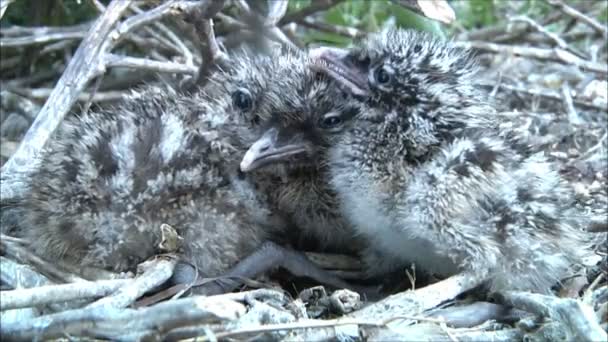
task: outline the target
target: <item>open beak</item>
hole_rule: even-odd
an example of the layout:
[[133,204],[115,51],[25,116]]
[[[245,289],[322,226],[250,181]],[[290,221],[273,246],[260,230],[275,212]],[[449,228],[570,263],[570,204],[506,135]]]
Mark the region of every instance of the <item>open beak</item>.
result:
[[329,47],[319,47],[309,51],[309,55],[315,62],[312,66],[313,70],[324,73],[335,80],[346,91],[357,96],[368,96],[370,92],[367,79],[367,73],[363,71],[348,60],[348,50],[344,49]]
[[240,164],[240,168],[242,172],[248,172],[256,170],[263,166],[288,159],[293,156],[304,153],[308,151],[305,144],[299,139],[291,139],[289,142],[281,143],[278,138],[279,134],[277,128],[270,128],[253,144],[250,147],[244,156]]

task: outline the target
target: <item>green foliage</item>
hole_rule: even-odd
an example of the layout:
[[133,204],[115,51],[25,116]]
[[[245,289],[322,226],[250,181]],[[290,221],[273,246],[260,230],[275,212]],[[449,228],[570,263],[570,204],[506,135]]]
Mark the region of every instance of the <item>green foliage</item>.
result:
[[[331,25],[353,27],[365,31],[373,32],[379,30],[388,25],[394,25],[398,27],[411,28],[430,32],[441,37],[446,37],[440,24],[416,14],[388,0],[353,0],[349,1],[345,1],[339,4],[322,14],[322,21]],[[333,33],[313,31],[303,38],[305,42],[319,42],[342,46],[348,45],[351,39]],[[289,5],[299,6],[300,0],[292,0]]]
[[[486,26],[496,23],[497,19],[496,15],[497,5],[494,0],[460,0],[452,2],[453,9],[455,9],[456,15],[460,24],[467,29]],[[535,1],[533,0],[525,0],[522,2],[531,1]]]
[[[98,14],[96,10],[89,1],[85,0],[21,0],[15,2],[8,7],[7,11],[2,19],[2,25],[39,26],[64,26],[78,24],[95,18]],[[107,4],[110,1],[100,1]]]

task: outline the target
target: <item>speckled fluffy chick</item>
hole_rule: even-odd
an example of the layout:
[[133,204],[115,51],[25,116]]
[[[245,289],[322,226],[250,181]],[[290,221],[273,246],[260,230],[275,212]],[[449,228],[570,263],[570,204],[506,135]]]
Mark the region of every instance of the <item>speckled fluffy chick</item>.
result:
[[342,212],[371,246],[367,254],[370,273],[376,273],[415,262],[419,269],[445,276],[464,271],[488,282],[493,290],[526,290],[546,292],[566,274],[570,265],[578,262],[585,251],[585,238],[580,228],[585,219],[573,206],[573,193],[552,164],[540,153],[531,153],[499,132],[494,107],[473,84],[476,68],[470,53],[425,34],[401,30],[388,30],[368,37],[349,50],[322,49],[314,53],[315,57],[327,63],[322,69],[338,81],[344,90],[354,95],[359,106],[359,113],[345,112],[336,119],[320,116],[307,118],[309,126],[325,135],[330,142],[327,154],[331,185],[338,194]]
[[285,91],[277,86],[295,88],[302,79],[298,70],[307,70],[305,57],[294,52],[284,52],[271,57],[235,56],[229,65],[214,73],[204,88],[185,94],[168,86],[148,86],[132,93],[118,106],[66,120],[49,143],[41,168],[32,177],[31,191],[25,201],[25,235],[39,254],[83,265],[102,267],[117,271],[132,270],[137,264],[158,252],[162,224],[170,224],[182,238],[183,256],[195,264],[202,275],[219,275],[258,247],[277,223],[266,203],[249,181],[239,174],[238,165],[244,153],[255,137],[254,133],[260,111],[268,110]]

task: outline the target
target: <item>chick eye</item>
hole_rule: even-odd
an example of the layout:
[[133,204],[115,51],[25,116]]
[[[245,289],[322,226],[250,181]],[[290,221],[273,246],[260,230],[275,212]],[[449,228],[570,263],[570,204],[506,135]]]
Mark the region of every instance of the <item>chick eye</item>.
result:
[[252,120],[252,123],[255,125],[259,125],[261,121],[261,117],[259,115],[255,115]]
[[243,111],[248,111],[252,108],[253,104],[252,98],[250,94],[245,90],[241,89],[236,91],[232,94],[233,105]]
[[373,77],[374,81],[379,85],[386,85],[390,83],[392,79],[392,72],[390,72],[383,66],[379,66],[381,67],[376,68],[374,72]]
[[339,116],[335,115],[331,115],[325,117],[321,119],[321,126],[324,128],[334,128],[342,124],[342,120]]

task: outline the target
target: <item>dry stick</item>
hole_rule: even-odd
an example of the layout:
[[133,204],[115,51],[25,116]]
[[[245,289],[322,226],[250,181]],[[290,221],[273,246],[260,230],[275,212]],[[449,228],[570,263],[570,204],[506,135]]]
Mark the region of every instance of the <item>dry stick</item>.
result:
[[[27,265],[18,263],[1,255],[0,258],[0,263],[3,267],[0,267],[0,280],[14,288],[20,286],[25,288],[29,288],[44,285],[48,285],[53,284],[47,277],[37,272]],[[0,306],[4,311],[4,302],[0,302]]]
[[62,312],[12,324],[3,324],[0,328],[0,339],[5,340],[18,341],[45,340],[53,339],[73,335],[125,340],[139,340],[147,336],[157,336],[176,328],[197,324],[214,323],[236,319],[246,312],[244,305],[225,298],[197,297],[190,297],[161,303],[154,306],[137,310],[131,309],[119,309],[103,307],[89,307],[84,309],[72,310]]
[[445,341],[449,340],[456,341],[487,341],[500,342],[521,341],[524,337],[524,332],[520,329],[505,329],[489,331],[465,329],[449,329],[436,324],[425,323],[415,325],[406,327],[397,331],[389,329],[379,329],[378,331],[372,332],[366,340],[371,342],[392,341]]
[[114,280],[104,280],[93,282],[88,281],[68,284],[40,286],[40,287],[13,290],[0,292],[0,309],[4,310],[39,306],[54,303],[76,300],[99,298],[110,294],[129,283],[133,282],[133,280],[123,279],[118,279]]
[[572,125],[581,125],[582,121],[576,110],[574,106],[570,88],[566,82],[564,82],[561,87],[561,92],[563,96],[563,102],[566,108],[567,113],[569,122]]
[[[349,319],[335,319],[333,320],[305,320],[293,323],[273,324],[249,328],[238,329],[230,331],[215,333],[214,337],[218,339],[223,339],[229,337],[233,337],[257,333],[287,330],[300,330],[302,329],[334,327],[345,325],[357,325],[364,326],[381,327],[385,325],[385,322],[379,321],[369,321]],[[211,341],[208,337],[201,338],[197,341]]]
[[[9,177],[18,172],[28,174],[36,167],[39,162],[37,156],[50,136],[58,126],[65,115],[76,101],[78,95],[86,86],[91,79],[104,71],[103,66],[99,64],[99,55],[110,48],[108,36],[116,23],[130,4],[132,0],[113,0],[106,10],[91,27],[86,38],[82,41],[73,58],[67,67],[54,90],[24,137],[18,149],[2,168],[2,177]],[[2,180],[2,188],[0,194],[1,201],[19,196],[24,185],[18,183],[24,181],[17,176],[16,183]]]
[[9,5],[15,1],[17,0],[5,0],[1,2],[0,3],[0,19],[2,18],[5,12]]
[[123,308],[128,306],[144,294],[150,290],[165,283],[173,274],[177,259],[173,257],[168,258],[160,257],[156,259],[140,265],[145,268],[144,273],[126,284],[112,295],[108,297],[99,300],[89,305],[90,309],[99,307],[108,308]]
[[23,37],[9,38],[0,39],[0,47],[3,48],[14,47],[18,47],[53,42],[65,40],[82,39],[86,34],[84,27],[82,31],[77,31],[73,32],[69,31],[63,32],[58,32],[46,34],[39,34],[33,33],[32,35]]
[[538,23],[532,19],[526,16],[521,15],[519,16],[513,17],[508,20],[511,22],[525,22],[537,31],[549,38],[552,41],[559,47],[563,49],[571,49],[565,40],[564,40],[556,34],[548,30]]
[[105,63],[107,67],[126,67],[152,71],[182,74],[188,74],[192,75],[196,73],[198,69],[193,65],[184,64],[172,62],[161,62],[148,59],[117,55],[109,53],[105,55]]
[[9,241],[5,241],[2,237],[4,235],[0,235],[0,244],[5,255],[22,262],[22,263],[32,265],[40,272],[53,278],[66,282],[76,282],[85,281],[82,278],[68,273],[51,263],[37,256],[23,246]]
[[269,10],[267,15],[265,19],[265,26],[276,26],[279,22],[285,15],[287,11],[288,7],[288,0],[275,0],[273,1],[268,1]]
[[13,156],[2,168],[2,186],[0,190],[0,201],[4,202],[12,198],[20,197],[26,186],[24,179],[31,171],[37,168],[39,161],[38,155],[50,136],[76,101],[79,95],[91,79],[105,72],[104,55],[130,32],[141,26],[161,18],[167,15],[190,11],[199,6],[199,2],[185,1],[168,1],[150,11],[129,18],[117,26],[115,30],[111,32],[112,28],[132,1],[128,0],[113,0],[102,15],[95,22],[80,45],[59,81],[35,120],[23,139],[21,144]]
[[[452,299],[464,292],[480,285],[480,282],[465,274],[459,274],[417,290],[413,291],[407,291],[395,294],[352,313],[348,316],[360,318],[388,319],[394,316],[403,316],[414,315],[426,310],[433,308],[445,301]],[[387,310],[390,306],[391,310]]]
[[[89,92],[82,92],[77,96],[76,101],[79,102],[87,102],[91,99],[91,102],[97,102],[116,101],[124,97],[124,91],[106,91],[104,92],[97,92],[93,94]],[[53,88],[37,88],[33,89],[18,87],[10,87],[9,91],[32,100],[38,100],[36,101],[44,100],[48,99],[53,92]],[[2,185],[4,186],[4,182]]]
[[594,312],[590,307],[577,300],[566,298],[561,298],[524,292],[507,292],[498,294],[501,301],[506,304],[561,323],[568,331],[572,339],[578,341],[608,341],[608,335],[597,322]]
[[479,41],[472,41],[468,42],[454,42],[456,46],[468,49],[475,49],[498,53],[505,53],[519,56],[528,57],[544,60],[550,60],[572,65],[604,75],[608,75],[608,65],[584,60],[569,52],[563,49],[559,48],[546,49],[542,48],[528,47],[497,44]]
[[282,26],[290,23],[298,21],[313,14],[317,12],[324,11],[344,1],[345,0],[319,0],[317,1],[313,1],[311,5],[300,10],[284,16],[278,23],[278,26]]
[[[496,87],[511,91],[517,92],[533,96],[538,96],[547,98],[552,100],[559,101],[563,101],[562,96],[558,93],[554,91],[547,89],[542,89],[526,88],[509,85],[501,83],[499,84],[492,84],[480,82],[479,84],[485,87]],[[599,110],[606,112],[608,111],[608,108],[604,105],[597,104],[580,100],[574,99],[573,102],[578,105]]]
[[[242,14],[243,21],[248,25],[252,31],[270,39],[290,47],[297,49],[297,47],[285,34],[281,29],[274,25],[268,25],[267,17],[264,17],[257,12],[251,9],[245,1],[240,0],[235,3],[243,13]],[[270,22],[278,20],[277,18],[273,18]],[[261,36],[257,39],[263,38]]]
[[220,1],[205,2],[201,2],[201,4],[197,9],[193,11],[187,19],[192,22],[197,32],[200,36],[205,37],[205,44],[201,44],[201,52],[202,62],[198,71],[198,75],[196,80],[196,84],[203,84],[210,72],[213,65],[217,63],[221,64],[227,60],[227,56],[221,51],[215,37],[212,18],[223,9],[226,0],[218,0]]
[[591,27],[600,34],[604,37],[604,39],[608,38],[608,27],[600,23],[594,19],[569,6],[561,1],[557,0],[547,0],[548,3],[557,7],[565,14],[574,18],[586,24]]
[[332,33],[349,38],[355,38],[360,36],[364,34],[364,32],[352,27],[335,25],[328,24],[324,22],[318,21],[309,18],[305,18],[297,22],[306,27],[318,30],[323,32],[327,32]]
[[[169,47],[177,53],[181,53],[183,56],[187,65],[193,65],[194,57],[192,53],[179,37],[172,32],[167,26],[159,22],[154,22],[153,26],[166,36],[169,40],[166,39],[159,34],[157,34],[151,27],[146,27],[145,30],[157,39],[161,43],[168,47]],[[144,11],[134,4],[132,7],[131,5],[131,10],[138,14],[142,14]]]

